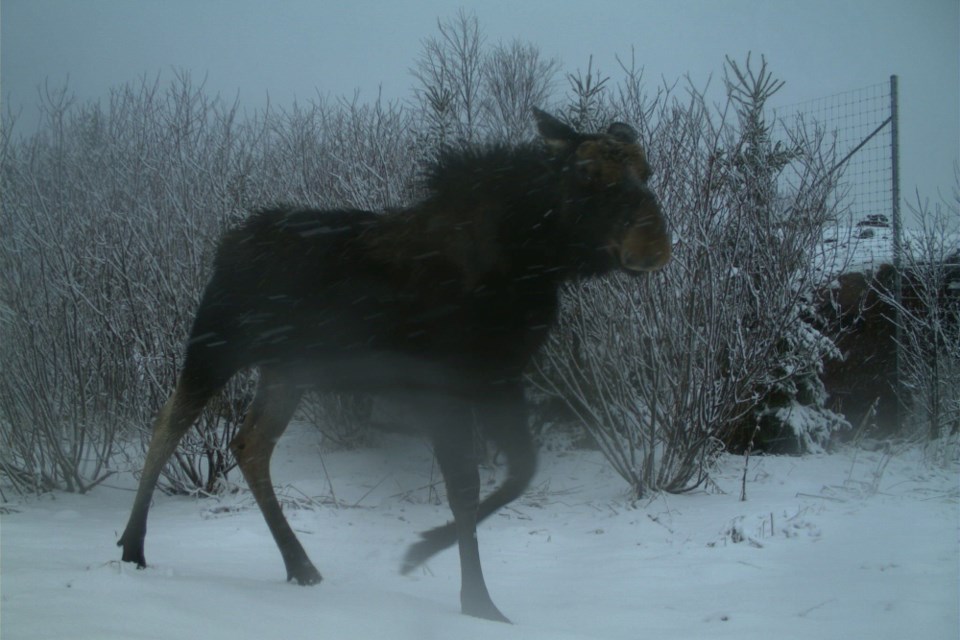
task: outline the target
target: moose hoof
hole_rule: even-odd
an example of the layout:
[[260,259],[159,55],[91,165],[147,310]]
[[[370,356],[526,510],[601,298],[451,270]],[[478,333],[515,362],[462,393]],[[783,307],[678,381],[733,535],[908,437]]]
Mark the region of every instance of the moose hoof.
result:
[[136,563],[137,569],[143,569],[146,567],[146,563],[142,543],[139,545],[128,545],[123,538],[117,542],[117,546],[123,547],[122,561]]
[[462,614],[497,622],[512,624],[510,620],[500,612],[490,600],[484,603],[462,604]]
[[311,564],[301,565],[291,570],[288,569],[288,582],[294,581],[299,585],[304,586],[308,586],[320,583],[322,581],[322,577],[318,570]]
[[400,569],[401,575],[406,575],[421,565],[436,552],[435,546],[431,541],[423,540],[410,546],[405,556]]

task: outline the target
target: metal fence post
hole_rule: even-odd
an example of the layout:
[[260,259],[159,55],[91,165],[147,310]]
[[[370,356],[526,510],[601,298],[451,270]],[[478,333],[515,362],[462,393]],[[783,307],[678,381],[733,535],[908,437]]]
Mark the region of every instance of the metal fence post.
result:
[[902,225],[900,205],[898,92],[898,75],[890,75],[891,159],[892,200],[891,204],[893,244],[894,292],[896,302],[894,309],[895,350],[894,354],[895,366],[895,391],[897,398],[897,425],[902,429],[906,413],[904,403],[905,397],[902,376],[902,316],[900,310],[903,301],[902,292],[903,249],[902,242]]

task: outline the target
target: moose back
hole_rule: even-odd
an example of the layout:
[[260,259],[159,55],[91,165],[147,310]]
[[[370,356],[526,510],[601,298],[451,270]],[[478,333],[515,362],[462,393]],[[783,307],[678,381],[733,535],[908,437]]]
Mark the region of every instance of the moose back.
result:
[[[534,111],[542,140],[532,145],[485,147],[442,154],[427,174],[427,197],[407,210],[380,214],[347,210],[328,211],[282,208],[260,212],[223,238],[186,347],[185,361],[174,391],[158,415],[130,518],[119,543],[125,560],[143,567],[147,511],[162,468],[210,398],[240,369],[258,367],[258,389],[243,424],[230,446],[284,559],[288,579],[307,586],[322,580],[285,518],[273,490],[269,467],[271,453],[306,389],[401,394],[417,412],[419,425],[431,442],[446,485],[453,521],[426,532],[407,552],[401,570],[407,573],[447,546],[460,545],[462,612],[473,616],[506,621],[489,596],[481,571],[476,524],[523,493],[535,471],[535,452],[528,429],[521,379],[524,369],[556,320],[559,285],[572,279],[598,276],[617,269],[633,272],[658,270],[671,258],[671,239],[659,203],[647,184],[651,171],[632,127],[616,122],[603,133],[581,134],[546,113]],[[473,428],[478,417],[482,436],[506,455],[507,480],[481,501]]]

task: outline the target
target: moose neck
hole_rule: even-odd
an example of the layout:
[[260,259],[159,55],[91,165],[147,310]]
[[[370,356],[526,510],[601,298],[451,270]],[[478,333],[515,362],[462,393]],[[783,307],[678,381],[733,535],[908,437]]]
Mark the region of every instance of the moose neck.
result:
[[591,219],[591,202],[573,198],[564,185],[570,179],[559,162],[539,146],[495,147],[442,155],[427,175],[425,199],[407,209],[382,216],[363,238],[371,256],[393,273],[393,280],[424,291],[442,281],[447,288],[456,279],[456,288],[463,292],[492,284],[518,286],[532,294],[554,290],[561,282],[578,277],[602,274],[613,266],[595,233],[585,223]]
[[436,234],[431,234],[463,268],[467,282],[480,282],[487,276],[512,278],[552,286],[581,272],[585,254],[576,237],[570,237],[564,221],[564,205],[563,175],[561,167],[538,146],[522,146],[517,148],[495,147],[469,153],[441,157],[428,178],[430,194],[426,200],[412,210],[413,216],[430,218],[427,226]]

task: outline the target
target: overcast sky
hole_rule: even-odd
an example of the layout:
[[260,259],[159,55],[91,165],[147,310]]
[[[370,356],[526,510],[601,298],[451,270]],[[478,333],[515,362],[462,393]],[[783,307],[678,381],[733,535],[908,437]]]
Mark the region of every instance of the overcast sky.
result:
[[891,74],[899,75],[901,102],[902,190],[910,198],[916,189],[932,199],[952,192],[960,142],[960,4],[957,0],[490,0],[472,3],[425,0],[0,0],[0,91],[5,102],[24,111],[20,123],[27,129],[37,102],[37,88],[46,80],[57,87],[69,76],[69,88],[81,99],[101,99],[112,86],[176,68],[192,70],[195,79],[207,77],[207,90],[258,108],[268,93],[274,106],[324,95],[352,95],[356,89],[372,100],[380,87],[387,98],[406,98],[412,83],[410,73],[422,39],[436,33],[436,20],[452,18],[461,7],[476,14],[489,41],[520,39],[539,46],[544,55],[559,57],[564,71],[585,69],[589,55],[604,72],[616,72],[615,55],[629,56],[632,46],[650,81],[689,74],[697,84],[719,79],[725,54],[742,61],[748,51],[765,55],[773,72],[787,83],[772,105],[786,105],[886,82]]

